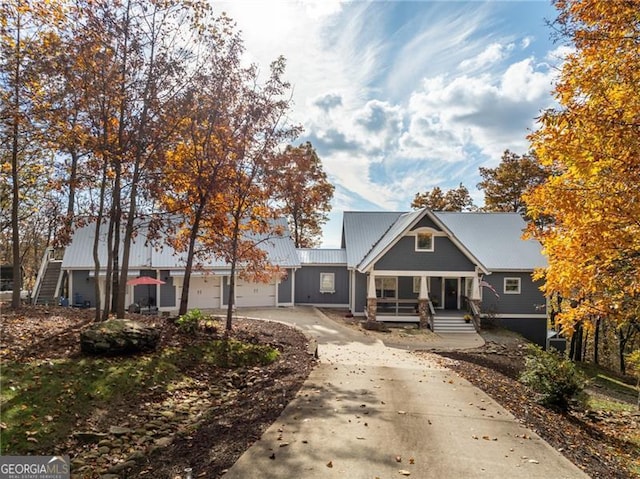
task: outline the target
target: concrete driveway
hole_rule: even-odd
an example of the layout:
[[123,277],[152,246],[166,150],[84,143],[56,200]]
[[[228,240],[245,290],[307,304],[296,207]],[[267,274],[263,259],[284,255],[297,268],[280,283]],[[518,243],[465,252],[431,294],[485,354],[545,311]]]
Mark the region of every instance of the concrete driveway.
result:
[[311,307],[245,311],[240,313],[295,324],[318,339],[320,363],[312,372],[295,399],[287,406],[278,420],[240,458],[224,477],[228,479],[294,479],[303,478],[380,479],[401,477],[446,479],[489,478],[587,478],[585,474],[531,431],[519,424],[514,417],[480,390],[429,358],[416,357],[408,351],[390,347],[330,320]]

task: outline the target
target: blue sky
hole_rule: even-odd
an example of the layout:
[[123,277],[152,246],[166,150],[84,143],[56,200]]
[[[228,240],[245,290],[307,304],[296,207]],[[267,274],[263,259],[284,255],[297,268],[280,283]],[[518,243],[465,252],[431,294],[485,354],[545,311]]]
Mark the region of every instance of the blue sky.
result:
[[311,141],[323,162],[324,168],[336,189],[330,221],[324,228],[323,247],[339,247],[343,210],[408,210],[414,194],[438,186],[447,190],[463,182],[479,206],[484,195],[476,189],[479,166],[496,167],[505,148],[521,154],[528,150],[527,134],[536,127],[535,119],[540,111],[553,105],[552,89],[561,60],[569,49],[550,40],[551,29],[544,22],[555,18],[556,12],[548,1],[434,1],[344,2],[328,0],[313,2],[237,1],[213,3],[214,9],[226,12],[236,21],[245,41],[247,60],[258,63],[266,71],[270,62],[281,54],[287,58],[286,78],[292,83],[294,104],[290,121],[303,124],[305,131],[300,141]]

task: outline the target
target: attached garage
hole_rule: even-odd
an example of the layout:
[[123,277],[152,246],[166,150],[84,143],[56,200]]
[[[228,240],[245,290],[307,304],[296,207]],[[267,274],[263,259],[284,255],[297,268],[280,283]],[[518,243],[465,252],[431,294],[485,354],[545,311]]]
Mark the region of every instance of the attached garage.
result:
[[236,287],[236,307],[257,307],[276,306],[276,282],[266,283],[255,283],[238,280]]
[[221,279],[219,276],[207,275],[202,276],[193,276],[190,278],[189,295],[188,304],[190,309],[209,309],[220,308],[220,283]]

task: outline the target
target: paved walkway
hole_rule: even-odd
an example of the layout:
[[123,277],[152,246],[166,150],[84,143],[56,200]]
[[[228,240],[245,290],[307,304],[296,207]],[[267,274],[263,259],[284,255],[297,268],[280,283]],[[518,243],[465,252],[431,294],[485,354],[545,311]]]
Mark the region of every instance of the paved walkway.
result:
[[225,475],[226,479],[310,479],[319,478],[379,479],[399,477],[451,479],[484,478],[584,478],[588,477],[535,434],[522,426],[503,408],[481,391],[429,358],[419,358],[404,350],[390,347],[330,320],[314,309],[294,308],[249,312],[254,316],[294,323],[318,338],[320,363],[312,372],[295,399],[286,408],[281,416]]

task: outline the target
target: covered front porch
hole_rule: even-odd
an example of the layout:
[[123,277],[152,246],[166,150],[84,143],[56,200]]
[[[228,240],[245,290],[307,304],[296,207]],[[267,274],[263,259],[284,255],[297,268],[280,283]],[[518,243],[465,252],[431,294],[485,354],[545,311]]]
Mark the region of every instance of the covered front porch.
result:
[[449,272],[383,271],[373,271],[369,273],[367,287],[367,306],[364,312],[368,320],[391,322],[419,322],[422,327],[434,328],[436,322],[440,320],[445,321],[458,320],[462,322],[476,315],[474,301],[480,300],[479,279],[477,271],[463,272]]

